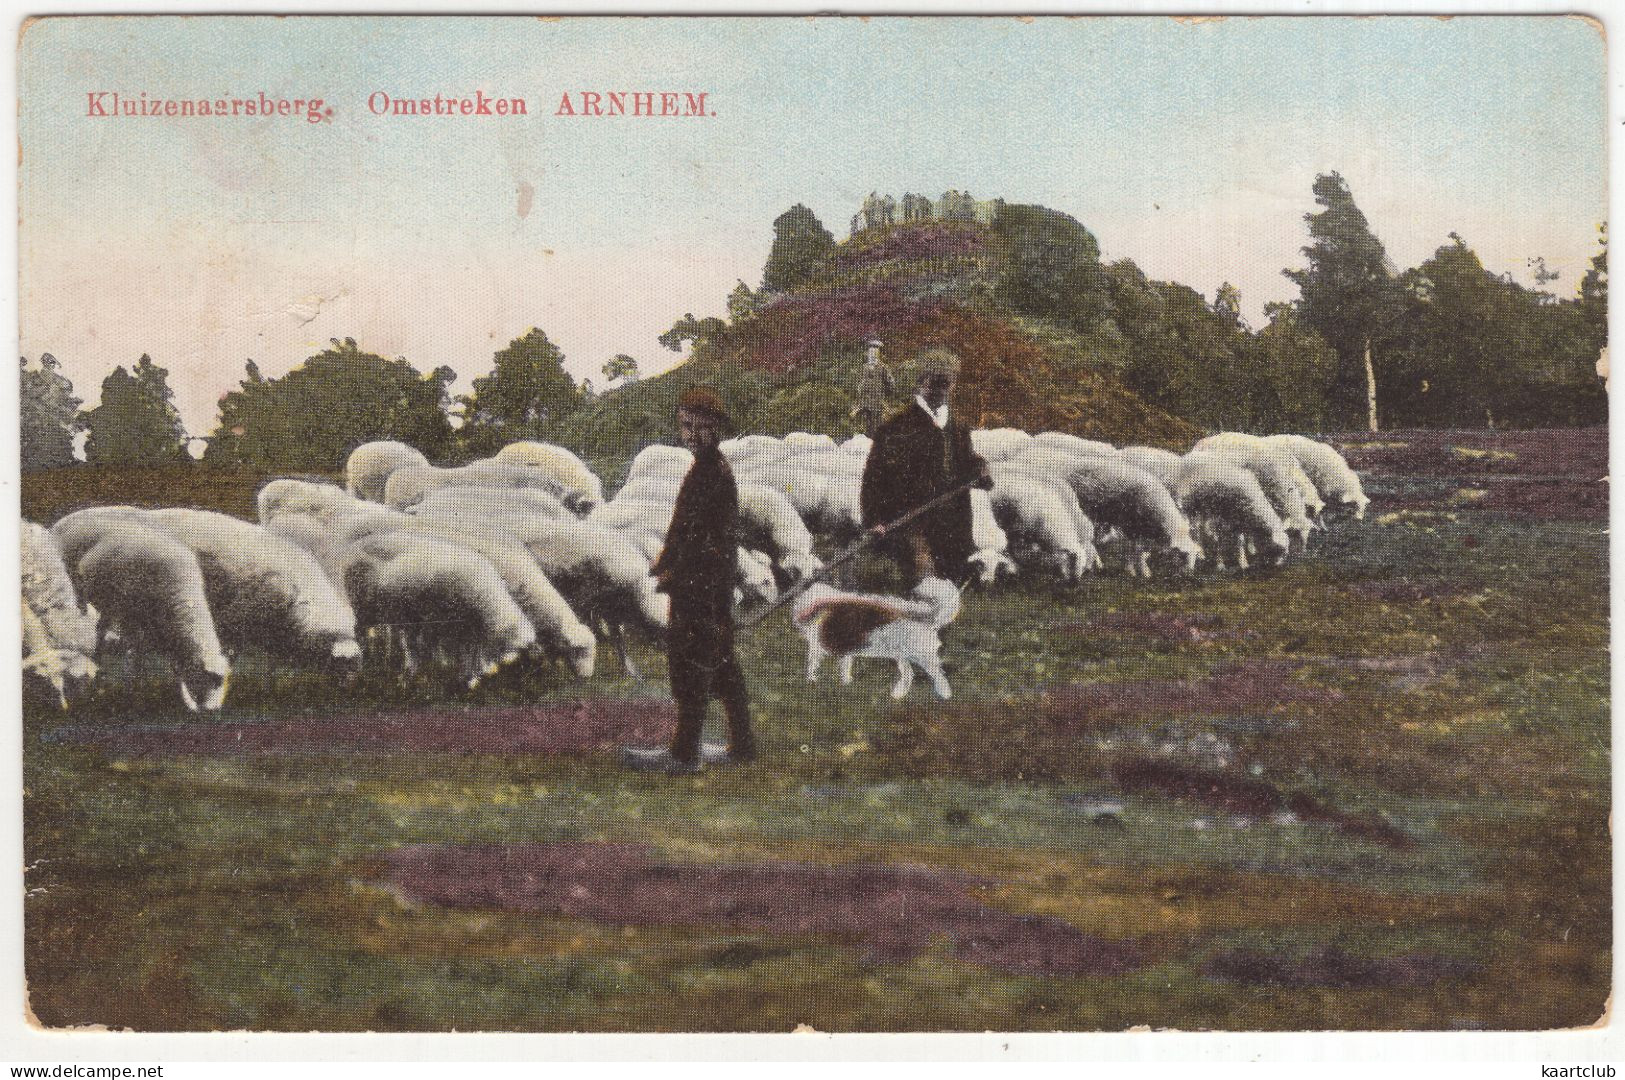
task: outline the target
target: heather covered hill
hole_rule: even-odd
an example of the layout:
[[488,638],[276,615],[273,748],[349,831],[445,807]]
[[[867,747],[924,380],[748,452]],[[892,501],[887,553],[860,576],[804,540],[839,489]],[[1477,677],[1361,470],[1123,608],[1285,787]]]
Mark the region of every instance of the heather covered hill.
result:
[[692,360],[658,377],[603,395],[570,420],[566,441],[576,436],[592,454],[621,454],[665,430],[676,395],[691,382],[710,381],[722,390],[743,430],[780,434],[796,428],[845,436],[866,340],[879,338],[902,391],[913,381],[911,361],[930,346],[946,346],[961,355],[964,365],[955,408],[976,426],[1056,430],[1122,443],[1187,446],[1201,429],[1132,391],[1120,378],[1127,366],[1112,334],[1096,335],[1081,304],[1100,304],[1108,281],[1092,237],[1072,219],[1037,207],[1003,207],[995,222],[929,221],[862,230],[844,243],[813,244],[817,254],[770,262],[763,278],[786,286],[781,290],[735,290],[728,321],[684,319],[664,339],[674,348],[693,342]]

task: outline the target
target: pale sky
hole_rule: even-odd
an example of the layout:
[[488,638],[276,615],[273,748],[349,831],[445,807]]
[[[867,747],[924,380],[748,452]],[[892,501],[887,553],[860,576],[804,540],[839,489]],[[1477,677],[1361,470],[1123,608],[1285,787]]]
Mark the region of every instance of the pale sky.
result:
[[[564,350],[572,373],[603,383],[597,368],[614,353],[631,353],[651,372],[676,361],[654,338],[685,312],[720,314],[736,279],[757,286],[776,215],[800,201],[840,238],[865,193],[958,190],[1067,211],[1099,237],[1105,258],[1132,257],[1150,276],[1180,281],[1208,295],[1232,280],[1256,323],[1266,302],[1296,296],[1280,270],[1301,265],[1314,174],[1338,169],[1398,267],[1418,264],[1456,230],[1494,270],[1529,282],[1528,258],[1543,254],[1565,296],[1579,283],[1607,205],[1604,43],[1592,23],[1569,17],[1234,18],[1190,24],[1166,18],[569,19],[352,17],[82,18],[36,22],[20,44],[21,353],[53,352],[90,403],[108,371],[147,352],[170,371],[187,429],[203,435],[249,356],[278,376],[337,336],[426,370],[450,363],[463,393],[509,340],[538,325]],[[87,117],[89,92],[156,98],[321,97],[333,119]],[[561,93],[584,90],[704,91],[713,116],[697,119],[555,117]],[[475,95],[524,97],[527,117],[397,118],[370,114],[367,96]]]

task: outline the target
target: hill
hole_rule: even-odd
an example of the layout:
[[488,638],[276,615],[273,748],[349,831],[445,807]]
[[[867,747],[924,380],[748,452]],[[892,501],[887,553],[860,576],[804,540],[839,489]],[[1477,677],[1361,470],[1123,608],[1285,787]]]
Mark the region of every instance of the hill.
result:
[[684,386],[703,381],[719,386],[742,430],[778,434],[797,428],[843,436],[852,431],[849,415],[867,339],[884,341],[883,357],[904,389],[913,383],[912,361],[931,346],[952,348],[964,361],[954,407],[973,426],[1056,430],[1116,442],[1185,447],[1201,433],[1197,426],[1143,399],[1122,382],[1123,363],[1078,325],[1087,321],[1068,308],[1104,291],[1104,276],[1092,236],[1073,220],[1042,207],[1002,207],[996,220],[911,222],[863,229],[806,267],[800,280],[781,291],[737,292],[730,300],[730,320],[692,320],[674,329],[668,341],[693,340],[692,359],[668,373],[601,396],[569,421],[561,438],[603,457],[627,453],[669,429],[672,404]]

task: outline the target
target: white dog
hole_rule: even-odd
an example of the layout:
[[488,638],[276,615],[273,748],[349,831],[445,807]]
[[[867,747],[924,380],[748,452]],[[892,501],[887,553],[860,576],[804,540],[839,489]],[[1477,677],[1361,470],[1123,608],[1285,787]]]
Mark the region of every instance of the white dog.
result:
[[914,599],[846,593],[822,583],[810,587],[794,609],[794,623],[808,641],[807,678],[815,682],[824,657],[836,656],[842,684],[851,684],[853,658],[859,656],[895,660],[899,674],[891,692],[894,698],[903,698],[912,687],[915,665],[927,676],[939,698],[948,699],[952,693],[941,666],[939,629],[955,619],[960,609],[960,591],[946,580],[929,576],[913,590]]

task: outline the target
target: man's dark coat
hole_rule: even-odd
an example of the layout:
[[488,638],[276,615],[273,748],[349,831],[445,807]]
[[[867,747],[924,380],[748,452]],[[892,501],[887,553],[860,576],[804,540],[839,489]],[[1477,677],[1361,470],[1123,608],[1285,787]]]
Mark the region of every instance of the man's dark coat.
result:
[[[865,528],[890,523],[904,513],[959,484],[976,477],[986,469],[986,461],[973,451],[968,427],[950,416],[945,429],[939,429],[916,400],[886,421],[875,434],[862,479],[860,500]],[[923,536],[940,573],[956,578],[962,571],[966,560],[975,551],[969,490],[916,518],[907,531]],[[904,536],[888,534],[884,541],[895,553]],[[990,487],[990,481],[977,486]]]

